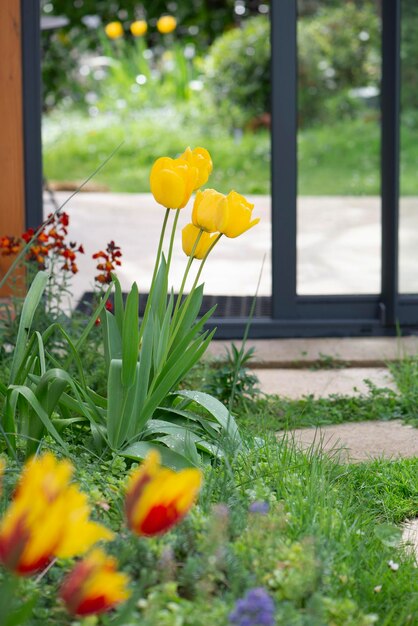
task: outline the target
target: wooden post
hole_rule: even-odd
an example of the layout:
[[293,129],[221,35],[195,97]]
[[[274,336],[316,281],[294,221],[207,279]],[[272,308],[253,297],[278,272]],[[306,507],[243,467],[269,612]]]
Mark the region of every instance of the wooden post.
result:
[[[25,200],[23,118],[23,106],[21,26],[21,5],[20,0],[0,0],[0,118],[1,128],[0,153],[0,236],[5,235],[19,236],[25,229]],[[0,256],[0,275],[4,275],[10,263],[10,258]],[[0,295],[8,295],[7,286],[5,286]]]

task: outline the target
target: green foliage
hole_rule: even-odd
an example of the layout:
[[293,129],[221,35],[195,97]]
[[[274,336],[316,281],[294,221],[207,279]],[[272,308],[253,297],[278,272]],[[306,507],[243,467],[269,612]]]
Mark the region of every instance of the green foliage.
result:
[[335,8],[322,8],[310,17],[306,17],[298,21],[298,93],[299,118],[301,125],[309,125],[316,121],[328,123],[346,117],[352,117],[358,112],[359,104],[348,92],[355,87],[373,86],[378,87],[380,78],[380,37],[379,20],[375,6],[371,3],[363,3],[359,6],[352,2],[346,2]]
[[[398,545],[391,523],[403,519],[398,503],[413,500],[416,489],[412,479],[417,461],[384,461],[341,468],[320,452],[305,455],[297,451],[289,441],[278,442],[266,433],[263,446],[254,447],[249,440],[249,450],[237,458],[232,469],[226,464],[206,468],[204,489],[199,503],[183,522],[166,535],[149,539],[131,536],[123,525],[121,493],[126,477],[127,465],[121,458],[94,459],[79,442],[71,447],[70,453],[77,461],[76,477],[95,505],[96,518],[116,531],[115,541],[107,548],[118,560],[120,569],[132,576],[133,602],[92,622],[102,626],[121,626],[126,624],[204,626],[209,622],[225,626],[236,602],[248,589],[263,586],[274,599],[277,623],[305,626],[370,626],[375,623],[385,626],[408,626],[408,615],[415,615],[418,609],[415,585],[416,570],[413,559]],[[29,626],[67,626],[70,620],[56,598],[58,586],[69,564],[59,561],[37,583],[24,578],[19,592],[22,598],[32,590],[38,599]],[[249,512],[249,505],[257,499],[268,501],[271,508],[267,514]],[[12,461],[5,477],[5,492],[12,491],[18,467]],[[400,568],[395,572],[388,567],[389,560],[398,563]]]
[[227,349],[226,359],[220,361],[219,366],[211,369],[207,377],[204,387],[207,392],[213,395],[226,405],[228,407],[233,393],[235,401],[239,404],[249,398],[254,399],[260,391],[257,387],[258,381],[257,376],[248,369],[248,364],[252,357],[254,352],[254,348],[247,349],[242,356],[236,345],[232,344],[231,349]]
[[270,110],[270,23],[266,17],[259,16],[246,21],[241,28],[237,28],[226,32],[217,39],[211,47],[205,62],[205,71],[208,85],[218,113],[229,128],[242,127],[255,118]]

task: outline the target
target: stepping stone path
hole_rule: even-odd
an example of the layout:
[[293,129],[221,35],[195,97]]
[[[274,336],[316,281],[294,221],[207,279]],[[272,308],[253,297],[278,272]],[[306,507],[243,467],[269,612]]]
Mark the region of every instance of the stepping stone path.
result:
[[[418,428],[403,424],[399,419],[391,421],[378,421],[356,422],[312,428],[297,429],[286,434],[278,433],[278,437],[292,437],[297,446],[305,450],[317,447],[328,452],[341,462],[346,463],[352,463],[368,461],[378,458],[394,459],[399,458],[410,458],[418,456]],[[403,542],[408,545],[414,550],[418,565],[418,518],[405,523],[403,529]]]
[[[263,393],[276,394],[294,400],[310,395],[319,398],[336,394],[348,396],[369,394],[370,389],[365,380],[370,380],[375,386],[388,388],[397,391],[396,385],[386,365],[403,357],[418,355],[418,337],[398,338],[353,338],[249,340],[245,348],[255,348],[252,365],[260,383],[259,387]],[[312,428],[304,428],[285,433],[277,433],[278,438],[292,437],[297,445],[305,450],[315,446],[327,451],[342,463],[366,462],[378,458],[390,459],[418,457],[418,428],[403,424],[400,420],[355,422]],[[403,542],[411,546],[415,553],[418,566],[418,518],[404,523]],[[212,358],[224,359],[229,342],[212,342],[209,353]]]

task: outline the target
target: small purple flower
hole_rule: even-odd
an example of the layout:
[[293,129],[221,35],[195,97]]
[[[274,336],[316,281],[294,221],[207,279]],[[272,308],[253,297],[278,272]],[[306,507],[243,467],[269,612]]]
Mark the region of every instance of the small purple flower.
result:
[[265,501],[258,500],[251,503],[249,507],[249,512],[252,513],[260,514],[265,515],[269,512],[269,507],[270,509],[269,502]]
[[245,596],[237,601],[234,610],[229,616],[230,624],[237,626],[274,626],[275,618],[275,609],[273,600],[263,587],[250,589]]

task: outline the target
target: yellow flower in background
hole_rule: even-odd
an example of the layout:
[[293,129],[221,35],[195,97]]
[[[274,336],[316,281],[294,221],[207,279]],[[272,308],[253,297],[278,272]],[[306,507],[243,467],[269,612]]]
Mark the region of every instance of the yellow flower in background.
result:
[[[201,230],[191,223],[182,228],[182,246],[183,250],[187,256],[191,256],[193,248]],[[215,236],[203,231],[192,257],[199,260],[204,258],[214,240]]]
[[195,501],[202,483],[202,471],[192,468],[177,472],[160,466],[160,454],[154,450],[149,453],[141,466],[130,477],[127,488],[125,503],[125,509],[128,526],[137,534],[143,536],[152,536],[164,533],[186,516]]
[[156,201],[167,208],[174,209],[179,209],[184,207],[190,199],[192,193],[195,188],[198,172],[196,168],[191,166],[187,161],[181,158],[175,159],[167,157],[160,157],[154,164],[151,170],[150,181],[151,191]]
[[130,594],[128,587],[129,580],[128,576],[117,571],[117,561],[99,549],[95,549],[74,567],[64,581],[60,591],[60,595],[70,614],[84,616],[102,613],[108,611],[129,598]]
[[113,533],[100,524],[93,522],[89,519],[90,511],[87,498],[74,484],[70,484],[74,468],[68,460],[58,461],[50,452],[39,457],[32,458],[26,465],[21,476],[12,500],[0,524],[0,560],[6,568],[19,574],[30,574],[45,567],[55,557],[69,557],[83,554],[99,541],[113,539]]
[[144,20],[139,20],[132,22],[130,26],[130,30],[133,36],[136,37],[140,37],[144,36],[147,32],[148,28],[147,22]]
[[231,191],[227,196],[226,210],[221,214],[221,219],[218,223],[219,232],[230,238],[234,238],[242,234],[260,222],[260,218],[252,219],[252,212],[255,204],[250,203],[245,197],[234,191]]
[[196,185],[196,189],[200,187],[206,183],[213,169],[213,163],[209,152],[205,148],[199,147],[192,150],[189,146],[180,157],[185,160],[194,167],[196,167],[198,172]]
[[219,232],[218,224],[221,223],[223,214],[226,210],[226,196],[223,194],[213,189],[205,189],[207,190],[197,192],[192,212],[192,221],[194,226],[209,233]]
[[160,33],[164,34],[168,34],[174,31],[177,26],[177,21],[173,16],[167,15],[159,18],[157,22],[157,28]]
[[123,27],[121,23],[119,21],[115,21],[107,24],[104,29],[106,34],[108,38],[113,40],[116,39],[123,37],[124,33]]

